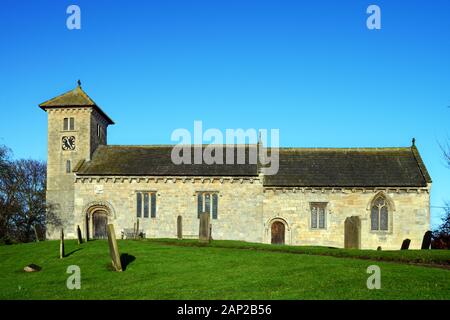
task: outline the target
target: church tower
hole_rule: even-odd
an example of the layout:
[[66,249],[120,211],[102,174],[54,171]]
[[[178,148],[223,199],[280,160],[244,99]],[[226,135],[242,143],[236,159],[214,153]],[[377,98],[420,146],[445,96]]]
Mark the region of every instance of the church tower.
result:
[[98,146],[107,144],[107,126],[115,124],[86,93],[82,90],[80,80],[78,86],[74,89],[40,104],[40,108],[47,112],[48,118],[48,150],[47,173],[47,191],[46,196],[49,209],[49,218],[47,222],[47,237],[52,240],[59,237],[60,229],[64,227],[64,233],[69,237],[76,237],[76,225],[74,221],[74,169],[84,161],[89,161]]

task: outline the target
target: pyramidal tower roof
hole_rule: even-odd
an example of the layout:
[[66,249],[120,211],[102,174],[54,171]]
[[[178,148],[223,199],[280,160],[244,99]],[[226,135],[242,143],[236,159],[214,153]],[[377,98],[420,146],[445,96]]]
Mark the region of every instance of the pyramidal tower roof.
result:
[[81,83],[82,82],[78,81],[78,85],[74,89],[64,93],[51,99],[39,104],[39,107],[44,110],[58,108],[84,107],[92,107],[102,115],[103,115],[110,124],[114,124],[113,120],[104,112],[101,109],[86,93],[81,87]]

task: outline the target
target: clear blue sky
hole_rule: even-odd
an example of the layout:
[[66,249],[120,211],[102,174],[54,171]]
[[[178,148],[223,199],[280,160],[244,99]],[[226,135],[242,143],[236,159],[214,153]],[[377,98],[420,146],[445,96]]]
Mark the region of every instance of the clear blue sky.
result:
[[[439,146],[449,136],[450,106],[450,1],[394,1],[366,0],[317,1],[249,0],[111,1],[61,0],[34,1],[2,0],[0,4],[0,142],[13,149],[15,157],[46,159],[46,114],[36,105],[74,87],[81,78],[85,91],[118,123],[109,130],[109,144],[169,144],[172,131],[177,128],[192,129],[194,120],[202,120],[205,128],[279,128],[281,146],[316,147],[357,147],[410,146],[412,136],[416,138],[418,147],[433,179],[432,206],[442,206],[445,199],[450,200],[450,169],[446,168]],[[382,30],[371,31],[366,28],[366,8],[371,4],[380,5],[382,12]],[[72,3],[81,7],[81,30],[67,30],[66,25],[66,9]],[[432,208],[432,224],[439,223],[440,209]]]

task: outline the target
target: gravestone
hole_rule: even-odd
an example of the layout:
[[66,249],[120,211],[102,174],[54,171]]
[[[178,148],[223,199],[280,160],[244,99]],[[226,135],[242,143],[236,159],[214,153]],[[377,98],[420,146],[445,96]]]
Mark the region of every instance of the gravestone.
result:
[[137,219],[136,227],[135,238],[135,239],[139,238],[139,219]]
[[177,237],[180,241],[182,238],[182,216],[178,216],[177,219]]
[[210,217],[208,212],[202,212],[200,215],[199,235],[199,240],[200,242],[209,243],[210,238],[209,231],[210,230],[209,227],[210,223],[209,222]]
[[32,225],[33,231],[34,231],[35,239],[36,242],[39,242],[39,239],[37,231],[35,225]]
[[421,249],[430,249],[432,237],[432,233],[431,231],[427,231],[424,235],[421,247]]
[[381,251],[382,249],[381,245],[380,247],[379,245],[377,248],[377,251]]
[[35,264],[30,264],[26,266],[25,266],[23,270],[26,272],[37,272],[41,270],[42,268],[39,266]]
[[82,244],[83,240],[82,239],[82,235],[81,230],[78,224],[77,227],[77,233],[78,241],[78,245]]
[[108,224],[107,229],[107,234],[109,246],[110,255],[112,260],[112,266],[113,266],[115,270],[120,272],[122,271],[122,267],[117,243],[113,224]]
[[63,229],[61,229],[60,238],[60,259],[64,258],[65,254],[64,249],[64,234]]
[[402,244],[401,249],[402,250],[408,250],[410,245],[411,240],[409,239],[405,239]]
[[360,237],[361,223],[360,218],[356,216],[346,217],[344,224],[344,248],[349,249],[360,249]]

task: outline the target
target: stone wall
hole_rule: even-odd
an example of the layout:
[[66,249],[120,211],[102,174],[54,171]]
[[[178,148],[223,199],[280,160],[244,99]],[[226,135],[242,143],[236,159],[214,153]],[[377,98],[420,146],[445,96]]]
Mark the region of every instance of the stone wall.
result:
[[183,219],[183,237],[198,237],[199,225],[197,201],[197,192],[207,191],[218,192],[218,219],[211,219],[213,239],[229,239],[262,242],[263,228],[262,214],[263,192],[262,184],[258,179],[240,178],[231,179],[227,178],[153,178],[149,177],[139,178],[130,178],[112,177],[108,178],[77,178],[75,185],[75,214],[73,228],[77,225],[83,226],[83,234],[87,233],[85,219],[86,213],[90,212],[89,208],[106,204],[111,208],[108,223],[114,223],[118,237],[122,229],[133,228],[137,220],[136,209],[136,191],[147,191],[156,192],[156,218],[139,218],[139,228],[144,230],[147,238],[177,238],[177,218],[180,214]]
[[[378,189],[373,190],[357,189],[295,189],[273,189],[267,188],[264,193],[264,242],[270,243],[271,239],[270,224],[274,219],[284,222],[286,226],[286,243],[294,245],[316,245],[338,247],[344,247],[344,222],[347,217],[358,216],[361,221],[361,249],[375,249],[380,246],[384,249],[400,249],[403,239],[407,238],[411,239],[411,248],[416,249],[420,248],[423,236],[430,226],[429,197],[429,188],[417,189]],[[370,210],[373,199],[381,194],[387,197],[389,204],[389,230],[385,232],[380,231],[376,232],[371,231]],[[326,229],[311,229],[311,211],[310,202],[326,202]]]
[[[384,249],[399,249],[403,240],[407,238],[411,239],[411,248],[420,248],[423,235],[430,228],[429,195],[429,188],[415,189],[379,189],[373,190],[355,189],[304,189],[264,188],[258,178],[199,178],[111,177],[107,178],[101,177],[84,178],[78,177],[75,184],[75,200],[73,230],[80,224],[85,235],[86,229],[85,217],[91,207],[105,205],[110,213],[107,223],[114,223],[118,238],[123,228],[133,228],[137,220],[136,211],[136,191],[153,191],[157,193],[156,218],[140,218],[139,223],[148,238],[177,238],[177,218],[180,214],[183,218],[183,237],[197,237],[199,224],[197,213],[197,192],[204,191],[219,192],[218,219],[211,219],[213,239],[238,240],[271,243],[271,225],[275,220],[285,223],[285,243],[293,245],[314,245],[338,247],[344,247],[344,222],[347,217],[358,216],[361,220],[361,249],[376,249],[379,245]],[[370,230],[370,209],[373,199],[382,193],[388,200],[390,225],[388,232],[374,232]],[[326,229],[311,229],[311,202],[326,202]]]
[[[74,195],[75,189],[74,185],[75,177],[73,171],[77,164],[82,160],[90,160],[92,153],[99,144],[105,144],[107,140],[107,124],[104,118],[100,114],[90,107],[80,107],[78,108],[60,108],[47,110],[48,118],[48,150],[47,173],[47,203],[51,206],[52,210],[62,223],[62,227],[67,230],[66,235],[69,237],[76,237],[73,229],[74,221]],[[75,137],[75,150],[62,150],[62,136]],[[47,238],[52,239],[58,239],[61,226],[56,227],[48,223],[47,228]],[[74,130],[63,130],[64,118],[70,118],[74,118],[75,123]],[[97,136],[97,123],[101,125],[103,130],[100,140]],[[69,159],[71,172],[66,172],[66,168]]]

